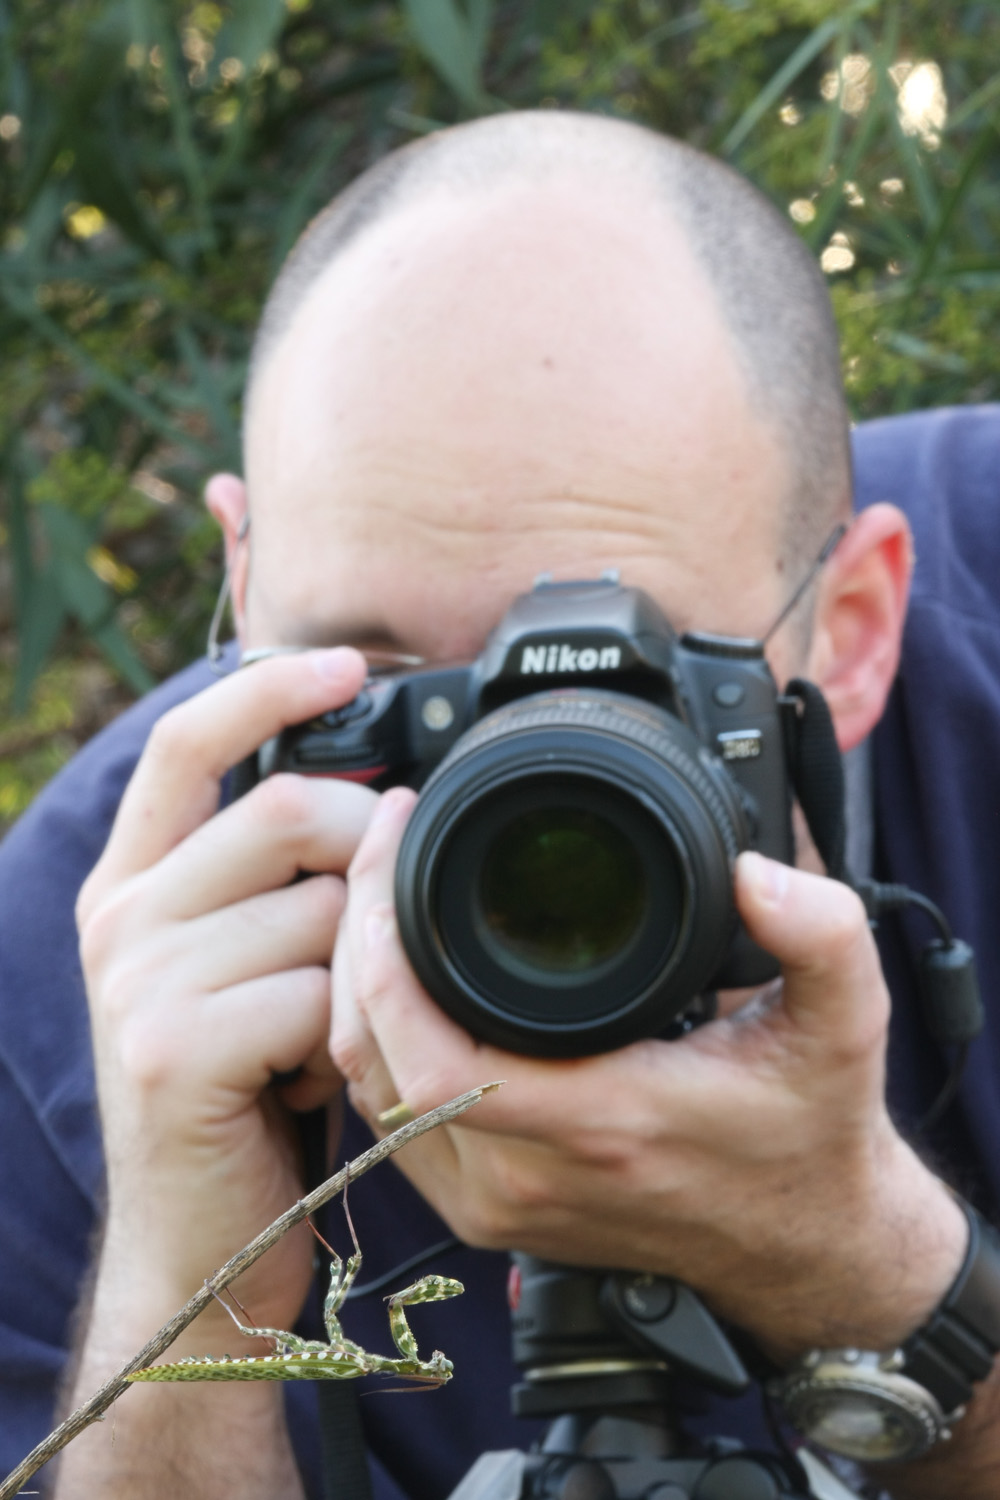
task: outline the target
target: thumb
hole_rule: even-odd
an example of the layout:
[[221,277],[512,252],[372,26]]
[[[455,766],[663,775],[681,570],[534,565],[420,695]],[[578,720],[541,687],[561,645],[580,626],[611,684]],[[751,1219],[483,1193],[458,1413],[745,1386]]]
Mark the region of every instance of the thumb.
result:
[[735,893],[739,912],[751,937],[780,961],[784,979],[782,1009],[799,1028],[831,1042],[869,1047],[888,1026],[889,999],[877,951],[862,902],[850,888],[839,882],[793,868],[753,852],[740,854],[735,868]]

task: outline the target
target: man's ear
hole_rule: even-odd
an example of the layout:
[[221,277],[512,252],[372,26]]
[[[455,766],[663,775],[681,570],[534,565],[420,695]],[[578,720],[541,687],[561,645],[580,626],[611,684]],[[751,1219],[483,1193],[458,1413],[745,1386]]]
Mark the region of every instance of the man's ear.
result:
[[238,547],[241,528],[248,519],[246,486],[242,478],[228,473],[218,473],[209,478],[205,490],[205,502],[208,509],[220,526],[224,535],[226,567],[232,570],[231,585],[231,602],[237,635],[241,642],[245,639],[245,609],[249,559],[249,549],[246,545]]
[[894,505],[878,503],[858,513],[821,574],[806,674],[821,687],[829,704],[841,749],[847,751],[863,740],[880,718],[898,667],[913,561],[912,539],[906,516]]

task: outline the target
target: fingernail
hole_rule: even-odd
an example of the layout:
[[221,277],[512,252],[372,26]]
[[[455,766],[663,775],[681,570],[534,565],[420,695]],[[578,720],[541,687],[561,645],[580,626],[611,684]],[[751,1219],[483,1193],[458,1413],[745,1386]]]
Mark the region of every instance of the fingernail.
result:
[[389,788],[379,799],[369,824],[369,829],[376,828],[391,822],[400,817],[404,806],[409,804],[411,795],[403,788]]
[[311,664],[317,675],[325,682],[339,684],[348,676],[353,675],[357,660],[357,653],[350,647],[336,647],[322,650],[315,650],[310,653]]
[[784,900],[788,887],[789,867],[781,862],[769,859],[753,851],[746,851],[739,856],[740,879],[748,885],[756,899],[777,907]]
[[366,950],[370,953],[378,953],[384,950],[391,940],[394,932],[395,924],[394,914],[391,907],[384,905],[373,908],[366,917],[364,927],[364,937]]

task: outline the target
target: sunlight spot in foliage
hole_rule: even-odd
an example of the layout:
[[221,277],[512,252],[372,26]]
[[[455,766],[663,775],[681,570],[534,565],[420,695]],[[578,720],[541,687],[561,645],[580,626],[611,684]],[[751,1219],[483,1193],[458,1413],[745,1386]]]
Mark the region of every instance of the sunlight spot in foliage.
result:
[[214,55],[214,47],[212,43],[201,31],[194,27],[187,27],[183,36],[182,49],[186,58],[204,68]]
[[816,209],[814,204],[810,199],[800,198],[789,203],[789,214],[793,221],[800,224],[806,224],[812,222],[816,216]]
[[0,139],[6,142],[15,140],[21,132],[21,121],[17,115],[9,113],[0,116]]
[[190,26],[184,30],[182,46],[183,54],[193,65],[188,74],[189,82],[194,88],[206,82],[208,65],[213,59],[215,50],[213,42],[204,33],[195,26]]
[[138,576],[135,571],[115,558],[113,554],[104,547],[94,546],[87,552],[86,559],[93,572],[106,584],[117,592],[126,593],[135,588],[138,582]]
[[864,195],[859,188],[856,182],[848,180],[843,184],[843,194],[850,207],[859,207],[864,206],[865,200]]
[[235,122],[240,114],[240,103],[238,97],[231,97],[218,102],[206,101],[203,105],[203,111],[211,120],[213,125],[219,128],[226,128]]
[[178,492],[176,486],[162,479],[158,476],[146,470],[137,470],[132,476],[132,482],[133,486],[155,503],[161,505],[171,505],[177,500]]
[[882,180],[879,185],[880,193],[886,198],[890,200],[899,196],[904,192],[905,185],[903,179],[898,177],[890,177]]
[[846,271],[853,267],[856,258],[847,235],[841,232],[835,232],[820,258],[821,269],[828,274]]
[[196,4],[191,11],[188,19],[191,26],[196,28],[208,37],[214,37],[222,27],[224,20],[223,12],[220,6],[208,0],[202,0],[202,3]]
[[941,68],[934,62],[925,62],[915,65],[907,61],[901,61],[890,68],[890,75],[898,88],[897,105],[900,123],[905,134],[918,136],[926,148],[935,149],[940,145],[941,133],[947,118],[948,105]]
[[824,75],[820,84],[820,94],[828,103],[838,99],[841,109],[849,115],[856,117],[863,113],[875,90],[876,78],[869,57],[860,53],[852,53],[844,58],[838,70],[832,70]]
[[220,63],[219,70],[221,77],[228,83],[235,83],[241,80],[245,72],[244,63],[234,55],[226,58]]
[[105,228],[107,221],[101,210],[94,205],[71,205],[67,206],[65,217],[66,228],[73,237],[80,240],[87,240],[98,234]]
[[793,100],[787,100],[781,107],[778,113],[780,121],[787,126],[794,126],[800,123],[802,119],[802,113]]

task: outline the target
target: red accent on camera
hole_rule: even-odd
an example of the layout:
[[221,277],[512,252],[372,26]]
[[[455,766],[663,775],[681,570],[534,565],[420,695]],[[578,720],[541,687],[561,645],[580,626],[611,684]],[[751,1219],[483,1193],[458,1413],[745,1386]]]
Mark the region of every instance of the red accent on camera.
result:
[[304,772],[300,770],[297,774],[303,774],[315,779],[334,779],[366,784],[385,774],[388,768],[385,764],[373,767],[361,768],[354,770],[347,770],[339,772]]

